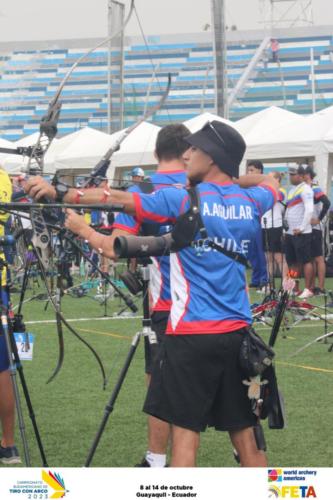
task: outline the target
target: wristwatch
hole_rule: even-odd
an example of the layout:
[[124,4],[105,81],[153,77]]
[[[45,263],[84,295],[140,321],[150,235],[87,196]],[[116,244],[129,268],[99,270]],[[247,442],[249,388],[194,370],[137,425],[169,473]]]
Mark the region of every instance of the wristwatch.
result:
[[63,202],[63,200],[64,196],[68,193],[69,189],[69,186],[66,185],[61,183],[57,183],[55,186],[56,194],[55,202],[59,202],[59,203]]

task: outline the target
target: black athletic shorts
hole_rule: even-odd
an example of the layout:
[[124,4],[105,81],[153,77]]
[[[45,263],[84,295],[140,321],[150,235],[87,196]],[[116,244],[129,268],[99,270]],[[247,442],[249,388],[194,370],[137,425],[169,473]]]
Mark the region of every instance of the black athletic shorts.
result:
[[151,316],[151,325],[152,329],[155,333],[157,342],[156,344],[150,344],[148,337],[144,337],[145,355],[145,373],[150,374],[152,373],[152,367],[155,360],[157,356],[158,350],[163,342],[165,337],[165,333],[168,321],[169,315],[169,311],[155,311]]
[[263,241],[264,251],[268,252],[277,253],[281,253],[282,251],[282,239],[283,231],[282,226],[280,227],[264,229],[263,230]]
[[243,377],[238,362],[240,345],[245,330],[239,330],[230,333],[218,334],[166,335],[158,355],[157,361],[154,365],[150,384],[144,406],[144,412],[175,425],[198,432],[204,431],[207,426],[212,426],[219,430],[238,430],[255,425],[256,419],[251,409],[251,405],[247,395],[247,387],[242,383]]
[[312,244],[312,233],[308,233],[304,234],[294,235],[286,234],[284,246],[286,259],[288,266],[298,263],[305,264],[313,260],[311,248]]
[[313,229],[312,232],[312,247],[311,245],[312,258],[317,258],[315,257],[323,256],[323,235],[321,230],[317,229]]

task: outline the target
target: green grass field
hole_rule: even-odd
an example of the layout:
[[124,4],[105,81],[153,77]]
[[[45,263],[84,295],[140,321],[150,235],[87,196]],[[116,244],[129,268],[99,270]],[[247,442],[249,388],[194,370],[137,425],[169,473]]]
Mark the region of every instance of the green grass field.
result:
[[[141,329],[141,320],[136,318],[114,319],[103,319],[104,309],[99,303],[89,298],[75,298],[64,296],[62,308],[66,318],[92,318],[88,320],[71,323],[85,339],[89,341],[101,356],[105,365],[108,379],[107,389],[102,391],[102,380],[98,366],[90,351],[65,329],[65,360],[62,370],[50,384],[45,384],[56,365],[58,353],[56,323],[30,324],[26,328],[35,335],[34,359],[23,363],[25,375],[49,465],[53,467],[78,467],[83,465],[102,418],[104,411],[127,355],[133,335]],[[324,332],[324,322],[303,321],[283,335],[281,331],[276,346],[276,367],[279,383],[285,398],[288,424],[285,430],[269,430],[264,422],[269,464],[275,466],[324,467],[333,466],[333,353],[327,351],[333,338],[326,343],[317,343],[291,359],[289,355]],[[131,467],[141,459],[146,449],[146,418],[141,410],[145,394],[143,341],[141,340],[94,458],[92,465],[103,467]],[[236,466],[228,436],[208,429],[202,436],[198,463],[199,467],[231,467]],[[55,319],[50,304],[45,312],[45,301],[33,300],[23,307],[25,322]],[[33,467],[42,465],[25,402],[22,398],[30,452]],[[119,298],[109,301],[108,314],[120,308]],[[268,339],[270,328],[257,326],[264,339]],[[21,439],[17,429],[17,444],[23,456]],[[315,298],[312,303],[323,304],[323,298]],[[327,287],[333,287],[333,280],[327,280]],[[18,294],[13,294],[13,302],[17,304]],[[260,301],[254,291],[252,301]],[[328,331],[333,331],[333,324],[328,326]]]

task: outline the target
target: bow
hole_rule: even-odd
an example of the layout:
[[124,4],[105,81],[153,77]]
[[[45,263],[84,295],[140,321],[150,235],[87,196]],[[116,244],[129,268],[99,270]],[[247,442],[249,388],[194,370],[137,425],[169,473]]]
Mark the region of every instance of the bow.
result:
[[[84,187],[90,187],[94,186],[96,187],[105,179],[107,171],[110,165],[112,155],[119,150],[122,142],[142,123],[152,116],[162,107],[168,97],[171,86],[171,76],[169,73],[167,86],[159,102],[149,110],[145,110],[142,117],[124,131],[115,143],[104,155],[102,158],[93,169],[89,177],[85,182]],[[65,231],[63,235],[65,239],[70,240],[70,231]],[[125,296],[125,297],[121,294],[127,305],[131,308],[131,304],[129,301],[129,297]],[[103,278],[106,278],[105,274]],[[56,371],[54,375],[55,377]]]
[[[40,124],[40,132],[36,143],[29,152],[27,171],[30,175],[39,174],[43,173],[45,155],[57,133],[57,127],[61,109],[60,96],[65,85],[73,72],[80,63],[94,51],[101,46],[115,38],[124,30],[130,19],[134,10],[134,0],[132,0],[128,15],[121,28],[115,33],[103,40],[79,58],[71,67],[61,82],[52,100],[49,104],[47,112],[42,118]],[[50,248],[51,238],[44,218],[44,214],[34,207],[30,211],[31,222],[33,231],[32,244],[34,250],[45,282],[50,301],[56,313],[57,326],[59,346],[59,356],[57,365],[49,380],[50,381],[54,378],[59,371],[62,365],[64,357],[64,348],[63,335],[61,322],[80,340],[91,350],[97,360],[102,372],[104,384],[105,386],[105,371],[101,360],[94,350],[71,326],[65,319],[61,313],[60,309],[61,295],[57,285],[57,297],[55,302],[53,298],[46,279],[46,270],[49,265]],[[58,285],[60,285],[60,278],[57,278]]]
[[[124,30],[132,15],[134,8],[134,0],[132,0],[128,15],[121,29],[109,37],[105,39],[80,57],[71,67],[60,84],[58,89],[54,97],[50,103],[46,115],[41,119],[39,137],[29,156],[28,167],[27,169],[29,174],[43,173],[44,159],[45,155],[57,133],[57,124],[59,119],[61,107],[60,96],[63,89],[66,83],[77,66],[89,55],[98,48],[116,37]],[[94,168],[85,186],[99,185],[102,179],[106,176],[106,172],[110,164],[110,160],[113,153],[119,149],[121,144],[130,133],[162,107],[169,93],[171,85],[171,77],[169,74],[167,87],[158,104],[150,109],[145,111],[142,117],[135,123],[124,131],[124,132],[112,147],[108,150],[100,161]],[[45,271],[49,263],[50,236],[43,215],[36,209],[31,209],[31,220],[34,233],[32,243],[45,281],[46,275]],[[56,368],[49,381],[53,379],[60,369],[64,358],[64,346],[61,322],[79,339],[92,351],[100,366],[105,384],[105,372],[101,361],[97,354],[93,349],[67,322],[61,313],[60,308],[60,293],[58,289],[56,302],[54,301],[46,282],[47,290],[51,303],[56,313],[58,331],[59,347],[59,358]]]
[[[84,187],[98,186],[105,177],[110,164],[112,155],[119,149],[121,144],[137,127],[151,116],[162,107],[168,96],[171,86],[171,76],[169,73],[167,86],[159,102],[150,109],[145,112],[142,117],[124,131],[115,143],[104,155],[102,159],[97,164],[93,169],[89,177],[85,183]],[[53,379],[60,369],[63,358],[63,349],[60,347],[63,346],[62,336],[59,329],[58,330],[60,352],[59,361],[55,371],[49,380]],[[87,343],[71,328],[69,329],[92,350],[97,360],[100,361],[97,355]],[[63,234],[64,238],[70,240],[69,231],[65,231]],[[59,313],[59,307],[54,309],[56,310],[57,324],[60,316]],[[127,305],[131,307],[128,297],[123,297]],[[102,372],[104,373],[103,365],[99,362]],[[67,324],[62,320],[64,324],[68,327],[68,322]],[[105,383],[105,375],[104,377],[104,385]]]
[[[122,142],[142,123],[150,117],[163,106],[168,96],[171,86],[171,76],[169,73],[167,86],[159,102],[150,109],[145,112],[142,117],[124,131],[115,143],[105,154],[93,169],[89,177],[85,183],[84,187],[98,186],[105,177],[110,164],[112,155],[119,149]],[[59,335],[59,344],[60,350],[59,361],[55,371],[49,380],[53,379],[60,369],[63,357],[63,349],[60,348],[63,345],[62,336],[59,329],[58,337]],[[97,360],[100,361],[97,355],[87,343],[71,328],[69,329],[92,350]],[[70,239],[68,236],[71,232],[65,231],[63,235],[65,239]],[[56,310],[57,324],[60,316],[59,313],[59,306]],[[127,305],[131,307],[128,297],[123,297]],[[102,372],[104,373],[103,365],[99,362]],[[68,328],[68,322],[67,324],[63,322]],[[104,377],[104,385],[105,383],[105,375]]]

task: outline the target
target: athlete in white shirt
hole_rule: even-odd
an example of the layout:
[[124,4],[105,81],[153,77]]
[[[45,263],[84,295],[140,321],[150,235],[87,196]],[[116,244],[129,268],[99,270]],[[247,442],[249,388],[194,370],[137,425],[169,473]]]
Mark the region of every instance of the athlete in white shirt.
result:
[[297,168],[289,168],[290,181],[293,186],[289,192],[287,200],[286,220],[288,227],[285,243],[285,250],[288,267],[299,273],[303,264],[305,284],[305,289],[299,298],[309,298],[314,295],[310,290],[313,271],[311,246],[312,240],[312,229],[311,220],[314,208],[314,196],[311,188],[304,180],[305,169],[302,165]]

